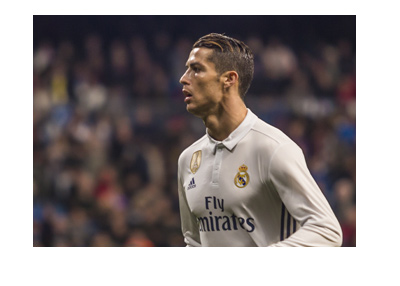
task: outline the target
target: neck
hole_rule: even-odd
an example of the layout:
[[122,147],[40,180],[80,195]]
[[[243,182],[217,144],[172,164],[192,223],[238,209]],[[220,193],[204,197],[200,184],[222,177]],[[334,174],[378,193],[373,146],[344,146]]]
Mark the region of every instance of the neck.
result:
[[234,97],[234,100],[230,96],[231,100],[220,104],[218,109],[216,112],[209,114],[203,118],[204,123],[208,130],[208,134],[216,140],[221,141],[227,138],[241,123],[247,115],[247,109],[243,101],[238,97]]

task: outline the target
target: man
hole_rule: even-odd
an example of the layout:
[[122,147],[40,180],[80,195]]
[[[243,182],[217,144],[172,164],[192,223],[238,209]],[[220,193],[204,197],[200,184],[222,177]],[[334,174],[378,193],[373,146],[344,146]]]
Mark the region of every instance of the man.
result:
[[201,38],[195,43],[187,61],[187,69],[180,81],[188,111],[203,120],[206,127],[206,135],[186,149],[178,159],[178,184],[182,229],[185,243],[189,246],[340,246],[342,242],[342,234],[339,224],[328,203],[309,172],[301,149],[282,132],[261,120],[247,108],[243,100],[252,80],[254,68],[252,52],[244,43],[224,35],[212,33]]

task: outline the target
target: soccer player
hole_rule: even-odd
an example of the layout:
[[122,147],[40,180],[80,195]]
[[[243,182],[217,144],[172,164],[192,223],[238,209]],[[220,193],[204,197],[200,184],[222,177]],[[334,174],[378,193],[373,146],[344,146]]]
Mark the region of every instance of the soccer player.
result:
[[253,54],[247,46],[242,42],[224,35],[213,33],[200,38],[193,46],[186,64],[187,69],[181,78],[187,111],[202,119],[206,127],[206,134],[181,153],[178,163],[178,187],[182,230],[186,246],[341,246],[342,234],[339,224],[327,201],[310,174],[301,149],[283,132],[261,120],[247,108],[243,100],[252,80],[254,68]]

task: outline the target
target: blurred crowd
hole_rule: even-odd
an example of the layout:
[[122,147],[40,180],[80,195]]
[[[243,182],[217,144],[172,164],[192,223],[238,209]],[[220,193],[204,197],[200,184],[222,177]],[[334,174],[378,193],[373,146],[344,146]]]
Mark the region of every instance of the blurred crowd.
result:
[[[175,38],[166,32],[160,32],[146,37],[138,35],[128,38],[105,40],[100,33],[92,33],[80,40],[41,41],[33,47],[33,246],[184,246],[181,232],[177,191],[177,158],[182,151],[206,132],[201,120],[186,112],[179,80],[185,69],[185,63],[195,38],[181,37]],[[251,47],[255,55],[255,77],[245,100],[248,107],[260,118],[282,130],[303,149],[310,171],[328,200],[339,220],[344,234],[343,246],[356,246],[356,80],[354,43],[345,39],[340,39],[334,43],[315,42],[304,48],[293,46],[276,37],[237,36]]]

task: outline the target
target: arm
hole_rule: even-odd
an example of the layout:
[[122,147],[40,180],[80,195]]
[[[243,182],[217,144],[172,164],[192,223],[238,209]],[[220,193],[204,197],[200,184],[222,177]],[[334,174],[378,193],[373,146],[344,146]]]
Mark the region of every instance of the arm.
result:
[[268,172],[270,181],[277,191],[282,201],[290,213],[300,224],[300,229],[288,238],[270,246],[276,247],[291,246],[341,246],[342,242],[342,232],[339,224],[329,204],[308,170],[302,151],[298,146],[291,144],[285,144],[277,149],[271,159]]
[[190,210],[186,197],[185,191],[181,180],[180,169],[180,161],[178,164],[178,185],[179,203],[181,222],[181,227],[185,242],[187,247],[197,246],[201,246],[198,226],[197,221],[195,217]]

